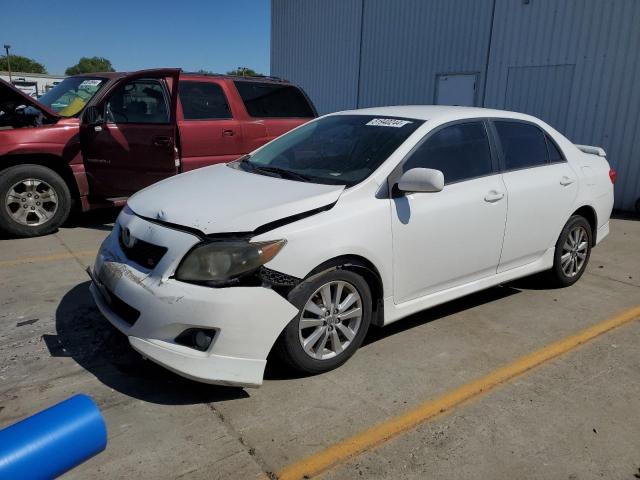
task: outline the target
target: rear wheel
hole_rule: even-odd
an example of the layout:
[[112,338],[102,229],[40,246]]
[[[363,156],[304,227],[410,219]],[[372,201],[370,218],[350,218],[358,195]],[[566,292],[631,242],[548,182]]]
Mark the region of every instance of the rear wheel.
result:
[[372,300],[370,290],[365,280],[355,273],[344,270],[334,270],[305,280],[289,294],[289,301],[300,309],[299,313],[287,326],[278,340],[276,350],[280,357],[297,370],[307,373],[320,373],[334,369],[346,362],[360,346],[367,332],[371,318]]
[[46,167],[39,165],[28,164],[11,167],[0,173],[0,229],[4,230],[15,236],[24,237],[32,237],[47,234],[56,230],[68,217],[71,207],[71,197],[69,189],[62,177],[54,171]]
[[583,217],[578,215],[574,215],[569,220],[563,229],[556,245],[554,257],[554,265],[550,272],[552,282],[558,286],[564,287],[569,286],[577,282],[584,272],[588,263],[590,257],[592,242],[592,233],[591,228],[587,220]]

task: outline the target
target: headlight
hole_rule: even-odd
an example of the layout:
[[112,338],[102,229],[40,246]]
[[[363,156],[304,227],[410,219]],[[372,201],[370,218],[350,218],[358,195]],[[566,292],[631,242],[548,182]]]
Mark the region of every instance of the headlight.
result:
[[265,242],[229,241],[202,243],[191,250],[180,263],[175,275],[178,280],[204,282],[210,282],[223,284],[236,277],[254,270],[273,259],[286,243],[285,239]]

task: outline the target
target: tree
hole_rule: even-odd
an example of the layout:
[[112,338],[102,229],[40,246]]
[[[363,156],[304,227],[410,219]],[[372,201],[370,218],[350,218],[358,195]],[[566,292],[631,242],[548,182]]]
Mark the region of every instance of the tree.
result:
[[[35,73],[46,74],[47,72],[46,68],[40,63],[30,58],[18,55],[10,54],[9,62],[12,72]],[[8,71],[9,67],[6,56],[0,56],[0,70],[4,71]]]
[[252,69],[250,68],[240,67],[240,68],[232,70],[227,72],[228,75],[243,76],[263,76],[262,74],[258,73]]
[[74,75],[86,73],[101,72],[113,72],[115,71],[111,63],[108,59],[101,57],[81,57],[77,64],[66,69],[65,72],[66,75]]

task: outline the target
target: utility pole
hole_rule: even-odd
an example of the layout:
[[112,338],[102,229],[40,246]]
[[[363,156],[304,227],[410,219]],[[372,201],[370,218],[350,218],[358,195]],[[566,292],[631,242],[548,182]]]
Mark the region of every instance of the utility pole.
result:
[[9,50],[11,47],[12,46],[8,44],[4,44],[4,48],[6,52],[6,56],[8,69],[9,77],[9,83],[12,83],[11,69],[10,62],[10,57]]

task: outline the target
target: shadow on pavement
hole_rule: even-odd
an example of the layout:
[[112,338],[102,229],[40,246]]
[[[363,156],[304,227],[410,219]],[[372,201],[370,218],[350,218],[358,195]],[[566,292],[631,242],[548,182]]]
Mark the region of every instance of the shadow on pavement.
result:
[[152,403],[171,405],[216,402],[247,397],[247,393],[241,388],[210,385],[192,381],[179,376],[143,358],[131,348],[126,337],[111,325],[100,313],[94,303],[88,288],[90,282],[85,282],[76,286],[64,295],[56,311],[56,335],[44,335],[43,339],[47,345],[52,356],[65,356],[70,357],[104,384],[128,396]]
[[114,207],[112,208],[106,208],[98,209],[84,213],[77,212],[70,217],[68,221],[64,224],[63,229],[84,228],[108,231],[112,230],[112,226],[121,210],[121,207]]

